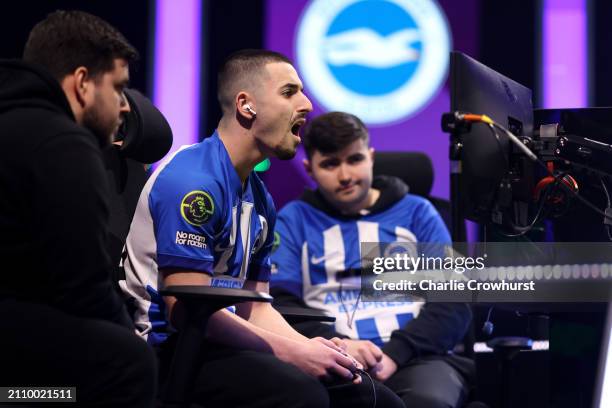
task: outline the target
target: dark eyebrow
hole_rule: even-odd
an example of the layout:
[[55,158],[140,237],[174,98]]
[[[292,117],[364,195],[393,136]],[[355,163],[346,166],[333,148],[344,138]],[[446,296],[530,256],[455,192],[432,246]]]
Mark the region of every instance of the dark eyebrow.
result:
[[299,90],[304,89],[302,88],[296,84],[292,83],[286,83],[281,88],[282,90],[287,89],[294,91],[292,92],[296,92]]
[[320,162],[320,164],[323,164],[336,163],[340,161],[337,156],[324,156]]

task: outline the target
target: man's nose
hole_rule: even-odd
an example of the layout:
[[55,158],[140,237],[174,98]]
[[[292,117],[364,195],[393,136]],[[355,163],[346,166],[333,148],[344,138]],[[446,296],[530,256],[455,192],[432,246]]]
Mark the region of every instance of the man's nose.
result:
[[120,96],[120,113],[129,113],[131,110],[130,105],[126,96],[124,92],[122,92]]
[[338,179],[341,184],[347,184],[350,182],[351,178],[350,173],[348,169],[345,164],[341,164],[338,168]]
[[313,110],[313,106],[311,102],[308,97],[304,94],[302,94],[303,98],[303,100],[300,105],[300,108],[297,110],[301,112],[307,113],[311,112]]

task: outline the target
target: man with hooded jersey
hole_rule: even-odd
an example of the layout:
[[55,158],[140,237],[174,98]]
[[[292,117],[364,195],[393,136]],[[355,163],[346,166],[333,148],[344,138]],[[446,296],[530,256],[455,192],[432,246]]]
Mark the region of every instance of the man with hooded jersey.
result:
[[277,305],[311,307],[337,317],[334,325],[317,322],[304,322],[293,326],[305,336],[340,337],[345,339],[347,349],[373,376],[398,394],[408,407],[427,408],[460,406],[467,393],[467,378],[471,377],[472,363],[468,359],[450,354],[450,350],[464,337],[472,315],[467,305],[402,301],[386,302],[364,302],[360,300],[359,271],[361,267],[360,242],[394,242],[423,243],[435,252],[450,243],[450,236],[441,218],[431,203],[425,199],[408,193],[408,187],[398,178],[383,176],[372,178],[374,150],[369,147],[369,134],[361,120],[353,115],[341,112],[330,112],[315,118],[304,131],[305,168],[318,185],[316,191],[306,190],[301,199],[288,203],[279,213],[275,231],[278,244],[272,255],[273,271],[271,280],[272,290]]

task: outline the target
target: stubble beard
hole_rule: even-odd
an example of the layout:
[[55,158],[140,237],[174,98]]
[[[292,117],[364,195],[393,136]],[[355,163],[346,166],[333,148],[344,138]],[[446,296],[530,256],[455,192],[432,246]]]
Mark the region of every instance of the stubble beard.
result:
[[117,129],[116,123],[105,123],[105,121],[101,114],[102,105],[97,94],[94,100],[94,105],[84,111],[83,116],[82,125],[90,130],[96,137],[101,147],[107,147],[112,143],[114,135]]
[[[294,146],[289,145],[285,146],[282,145],[278,146],[274,149],[274,153],[275,157],[281,160],[290,160],[294,158],[296,154],[297,150],[297,144],[292,145]],[[294,141],[290,141],[291,144]]]

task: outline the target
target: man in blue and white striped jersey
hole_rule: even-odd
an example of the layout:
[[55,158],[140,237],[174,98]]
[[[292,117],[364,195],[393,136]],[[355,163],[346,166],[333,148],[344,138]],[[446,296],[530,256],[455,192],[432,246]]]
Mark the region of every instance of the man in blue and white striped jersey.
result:
[[463,338],[472,317],[468,305],[413,302],[360,302],[359,279],[354,272],[361,270],[360,242],[401,242],[450,244],[450,236],[440,216],[431,203],[424,198],[407,193],[409,188],[398,178],[382,176],[373,179],[373,149],[369,147],[369,134],[361,120],[352,114],[332,112],[316,117],[304,132],[304,145],[307,155],[304,166],[319,187],[314,191],[306,190],[301,199],[289,203],[279,212],[275,232],[278,245],[272,255],[272,288],[277,304],[306,306],[320,310],[336,317],[335,326],[317,322],[302,323],[295,326],[305,336],[345,337],[349,352],[377,378],[394,391],[411,407],[456,407],[466,398],[466,376],[472,362],[461,357],[449,355],[449,351]]
[[[142,191],[126,243],[127,256],[125,262],[126,281],[120,284],[135,306],[134,318],[138,332],[165,355],[174,343],[168,337],[168,321],[180,324],[174,298],[161,299],[159,288],[172,285],[212,285],[238,287],[264,292],[269,292],[270,258],[276,214],[272,200],[253,168],[266,157],[292,158],[300,141],[299,130],[312,108],[297,73],[287,58],[278,53],[262,50],[241,50],[228,57],[219,74],[218,98],[224,113],[214,134],[200,143],[182,148],[155,171]],[[310,339],[298,334],[269,303],[244,302],[236,306],[235,314],[226,309],[215,312],[209,320],[199,360],[202,364],[192,392],[194,402],[210,407],[300,407],[359,406],[360,391],[371,395],[372,387],[355,374],[358,365],[342,351],[342,343],[320,338]],[[390,391],[382,386],[377,395],[381,406],[395,407],[403,403]],[[326,386],[319,380],[336,381],[335,387]],[[385,391],[391,404],[386,405],[383,401]]]

